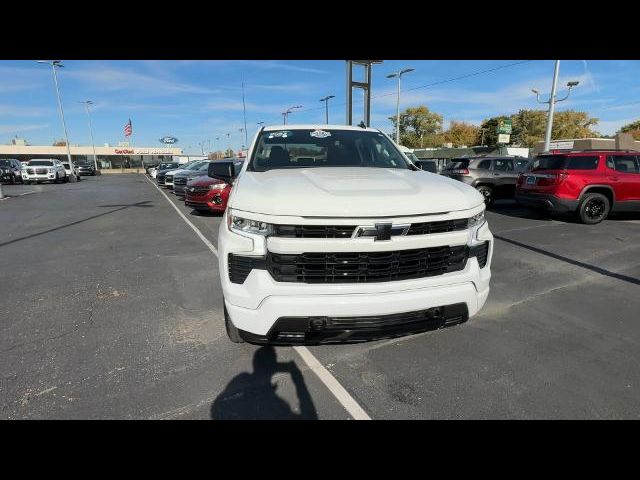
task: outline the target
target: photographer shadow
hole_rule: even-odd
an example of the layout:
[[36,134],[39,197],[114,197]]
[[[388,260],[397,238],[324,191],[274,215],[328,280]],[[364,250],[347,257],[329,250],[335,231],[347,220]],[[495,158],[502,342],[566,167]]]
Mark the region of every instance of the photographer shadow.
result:
[[[223,391],[212,404],[210,414],[213,420],[298,420],[313,420],[319,418],[301,372],[294,362],[278,362],[276,352],[273,347],[262,347],[255,351],[253,359],[253,373],[243,372],[232,379]],[[279,373],[288,373],[293,381],[299,404],[299,412],[294,412],[290,404],[276,394],[277,384],[272,383],[273,376]]]

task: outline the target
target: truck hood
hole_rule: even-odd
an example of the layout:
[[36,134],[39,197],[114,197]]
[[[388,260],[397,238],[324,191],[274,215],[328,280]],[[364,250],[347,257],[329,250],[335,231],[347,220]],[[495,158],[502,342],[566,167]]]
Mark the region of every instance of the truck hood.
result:
[[473,188],[458,181],[427,172],[398,169],[352,167],[324,168],[275,169],[264,172],[243,172],[234,184],[230,207],[235,209],[262,214],[316,217],[372,217],[403,216],[440,213],[471,209],[483,203],[483,196]]

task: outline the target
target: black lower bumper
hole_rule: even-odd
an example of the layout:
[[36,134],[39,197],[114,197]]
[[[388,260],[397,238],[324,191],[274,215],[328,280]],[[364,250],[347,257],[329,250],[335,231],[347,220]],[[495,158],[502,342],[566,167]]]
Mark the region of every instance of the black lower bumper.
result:
[[523,193],[519,191],[516,191],[515,198],[518,203],[525,206],[536,208],[542,208],[546,210],[561,213],[574,212],[578,206],[578,200],[571,200],[560,198],[551,194],[543,194]]
[[280,317],[266,335],[262,336],[240,330],[240,336],[248,343],[278,345],[307,345],[337,343],[354,343],[398,337],[442,328],[462,323],[468,320],[468,310],[465,303],[460,303],[430,308],[431,309],[389,315],[344,317]]

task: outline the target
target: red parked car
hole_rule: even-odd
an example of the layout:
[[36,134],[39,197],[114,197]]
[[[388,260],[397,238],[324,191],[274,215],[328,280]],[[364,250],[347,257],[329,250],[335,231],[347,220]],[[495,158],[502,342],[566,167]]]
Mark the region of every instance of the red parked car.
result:
[[[185,188],[185,205],[199,211],[224,212],[226,208],[228,199],[232,186],[221,179],[213,178],[206,175],[189,180]],[[216,161],[216,164],[226,162],[233,163],[236,176],[238,175],[244,162],[238,160],[228,161],[222,161]]]
[[543,208],[555,212],[574,213],[585,224],[596,224],[605,219],[610,212],[633,211],[640,212],[640,152],[612,150],[595,150],[591,151],[574,151],[560,154],[540,155],[534,160],[531,171],[521,174],[518,179],[516,191],[516,200],[523,205]]

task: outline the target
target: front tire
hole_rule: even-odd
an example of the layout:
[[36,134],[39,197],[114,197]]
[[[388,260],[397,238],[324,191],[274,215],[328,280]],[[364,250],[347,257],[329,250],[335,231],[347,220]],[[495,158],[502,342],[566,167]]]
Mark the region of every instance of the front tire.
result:
[[476,189],[482,194],[484,198],[485,204],[488,207],[492,205],[494,200],[494,193],[492,188],[488,186],[480,186]]
[[580,204],[578,211],[578,215],[581,222],[590,225],[597,224],[604,220],[608,215],[610,211],[610,204],[609,200],[605,195],[598,193],[587,193]]
[[229,316],[225,305],[224,310],[225,324],[226,332],[231,342],[236,343],[244,343],[244,341],[240,335],[239,331],[233,324]]

